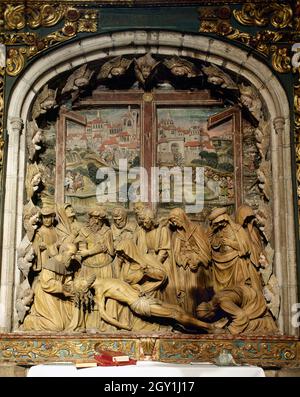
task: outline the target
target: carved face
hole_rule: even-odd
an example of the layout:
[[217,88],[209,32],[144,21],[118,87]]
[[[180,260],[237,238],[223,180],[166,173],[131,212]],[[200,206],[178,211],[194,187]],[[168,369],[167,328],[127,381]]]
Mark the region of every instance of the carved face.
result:
[[171,70],[172,73],[177,76],[183,76],[187,74],[186,69],[184,67],[180,66],[174,66]]
[[145,80],[146,79],[150,76],[150,75],[152,68],[151,66],[145,65],[141,65],[140,68],[141,73]]
[[76,215],[74,210],[72,206],[68,206],[65,210],[67,217],[74,217]]
[[153,221],[154,221],[152,217],[148,216],[144,216],[142,220],[142,224],[144,229],[149,230],[151,230],[153,226]]
[[63,255],[65,262],[65,266],[67,267],[69,266],[72,259],[74,259],[77,251],[76,247],[69,247],[63,254]]
[[91,214],[89,221],[89,223],[90,227],[100,229],[102,227],[103,223],[102,219],[97,216],[92,216]]
[[113,77],[122,75],[123,73],[124,75],[125,69],[123,67],[119,66],[120,67],[113,67],[110,71],[109,77]]
[[32,186],[38,186],[40,184],[41,180],[41,175],[42,174],[38,173],[34,175],[34,178],[33,176],[31,183],[32,181]]
[[48,98],[48,99],[44,101],[41,105],[42,108],[44,109],[48,109],[52,108],[55,104],[55,100],[51,98]]
[[183,222],[180,218],[176,216],[172,216],[169,220],[169,221],[172,226],[174,226],[178,228],[182,228],[183,226]]
[[42,218],[42,222],[44,226],[48,227],[52,226],[54,221],[54,216],[55,218],[54,214],[50,214],[48,215],[43,215]]
[[214,85],[222,85],[224,83],[224,79],[219,76],[213,75],[214,76],[209,76],[207,80],[210,83]]
[[116,227],[121,229],[121,228],[125,227],[126,223],[126,217],[121,215],[117,215],[117,214],[113,216],[114,223]]

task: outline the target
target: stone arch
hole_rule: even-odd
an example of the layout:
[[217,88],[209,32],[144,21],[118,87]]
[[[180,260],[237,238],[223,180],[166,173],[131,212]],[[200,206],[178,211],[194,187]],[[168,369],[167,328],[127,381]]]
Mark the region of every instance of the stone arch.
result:
[[280,286],[282,301],[282,307],[279,321],[281,330],[287,334],[296,334],[298,329],[291,327],[290,318],[292,305],[297,301],[297,286],[294,211],[292,176],[289,103],[285,91],[271,69],[255,58],[251,52],[220,40],[201,35],[162,31],[149,31],[135,30],[101,35],[75,41],[53,50],[28,66],[13,88],[7,108],[9,142],[7,155],[3,234],[2,261],[0,295],[0,330],[4,332],[12,331],[13,323],[15,286],[19,284],[19,272],[16,265],[16,249],[22,237],[23,185],[24,187],[26,121],[33,101],[40,88],[53,78],[61,73],[88,62],[108,57],[129,54],[145,54],[148,50],[154,54],[186,56],[213,63],[238,74],[247,80],[259,91],[272,120],[271,142],[272,152],[272,177],[274,200],[273,208],[275,257],[275,270]]

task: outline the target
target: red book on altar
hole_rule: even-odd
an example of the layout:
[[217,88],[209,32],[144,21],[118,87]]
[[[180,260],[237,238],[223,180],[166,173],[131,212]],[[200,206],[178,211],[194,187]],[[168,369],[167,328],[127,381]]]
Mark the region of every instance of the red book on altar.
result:
[[103,351],[100,351],[95,354],[94,357],[98,364],[99,365],[107,366],[112,365],[118,366],[119,365],[134,365],[136,364],[136,360],[131,358],[127,355],[125,353],[107,350]]

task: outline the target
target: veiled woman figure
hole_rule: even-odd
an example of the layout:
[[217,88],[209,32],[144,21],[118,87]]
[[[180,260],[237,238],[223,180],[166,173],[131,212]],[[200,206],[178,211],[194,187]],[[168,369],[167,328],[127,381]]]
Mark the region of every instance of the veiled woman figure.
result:
[[256,218],[254,212],[250,206],[244,204],[240,206],[237,210],[236,215],[236,222],[241,225],[247,234],[249,239],[250,251],[250,259],[252,264],[258,269],[261,265],[262,256],[266,257],[265,255],[262,237],[256,224]]
[[[133,240],[130,239],[126,240],[122,240],[116,247],[116,253],[121,262],[120,277],[118,278],[129,284],[138,291],[140,292],[141,296],[146,293],[147,296],[154,297],[159,289],[164,285],[167,277],[162,265],[153,254],[149,254],[141,253]],[[125,305],[118,310],[119,315],[118,317],[119,321],[129,324],[134,330],[143,330],[152,331],[160,329],[159,324],[152,324],[150,319],[144,320],[138,317],[131,312],[127,305]]]
[[251,249],[252,247],[250,238],[248,234],[242,226],[232,221],[225,208],[218,208],[213,210],[208,218],[211,224],[212,230],[211,247],[212,245],[212,258],[213,264],[212,268],[213,278],[213,286],[216,293],[226,288],[243,285],[247,279],[251,279],[251,285],[256,289],[262,291],[262,287],[259,275],[256,269],[250,261],[250,255],[257,255],[256,251]]
[[176,208],[170,211],[169,218],[170,226],[172,230],[171,243],[171,255],[172,257],[171,268],[168,274],[170,278],[169,282],[170,286],[174,286],[175,288],[177,303],[187,312],[194,315],[196,314],[196,308],[200,301],[206,298],[206,294],[210,287],[210,276],[208,267],[211,259],[211,250],[208,237],[205,230],[198,224],[192,222],[181,208]]

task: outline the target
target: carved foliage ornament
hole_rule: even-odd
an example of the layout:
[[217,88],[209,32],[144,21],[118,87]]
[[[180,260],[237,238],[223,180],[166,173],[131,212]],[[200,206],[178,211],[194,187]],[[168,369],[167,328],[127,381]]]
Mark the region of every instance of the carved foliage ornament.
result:
[[54,45],[69,40],[75,36],[80,32],[97,32],[97,11],[91,10],[80,10],[66,5],[56,4],[32,5],[25,6],[23,5],[7,5],[4,14],[4,27],[8,30],[20,30],[27,27],[34,29],[41,27],[49,28],[64,20],[64,24],[62,28],[56,31],[50,33],[43,37],[34,32],[9,32],[0,34],[0,42],[10,46],[13,45],[26,44],[26,47],[17,47],[9,48],[7,52],[7,66],[6,71],[9,76],[17,76],[23,69],[27,60]]
[[48,27],[54,26],[56,24],[62,19],[66,10],[66,6],[58,4],[46,4],[41,6],[19,5],[15,6],[11,5],[8,5],[4,13],[4,17],[5,27],[8,29],[15,29],[19,30],[27,26],[31,28],[37,28],[41,26]]
[[[290,30],[283,30],[292,26],[293,14],[291,7],[286,4],[270,3],[266,3],[260,4],[249,3],[244,5],[241,10],[233,10],[233,15],[238,22],[245,26],[265,27],[271,24],[280,31],[262,30],[254,33],[245,32],[233,27],[230,18],[231,13],[222,15],[214,9],[207,9],[199,8],[199,15],[200,23],[199,32],[213,33],[227,38],[231,40],[235,40],[255,49],[267,57],[271,56],[271,61],[274,69],[280,73],[286,73],[291,71],[289,52],[288,48],[278,44],[293,41],[294,33]],[[210,14],[207,10],[213,10]]]
[[[263,341],[247,339],[243,340],[230,340],[222,339],[214,341],[210,339],[190,340],[185,339],[176,341],[167,339],[149,338],[158,348],[149,351],[152,360],[160,360],[166,362],[212,361],[225,349],[230,352],[238,363],[244,362],[265,367],[275,366],[296,368],[300,366],[299,353],[299,342],[292,340],[285,340]],[[19,335],[14,338],[1,339],[0,359],[21,364],[36,363],[48,361],[53,361],[53,357],[57,357],[61,361],[76,361],[93,357],[96,351],[101,349],[108,350],[121,351],[137,359],[143,359],[145,352],[145,338],[108,338],[102,339],[93,337],[76,339],[61,338],[57,339],[49,338],[22,339]]]
[[243,25],[249,26],[253,25],[263,27],[268,25],[269,23],[276,28],[281,29],[288,27],[292,25],[293,12],[291,6],[288,4],[281,4],[273,2],[265,2],[261,4],[255,4],[251,3],[247,4],[244,4],[241,10],[234,10],[233,14],[237,21]]

